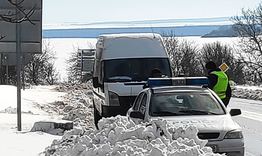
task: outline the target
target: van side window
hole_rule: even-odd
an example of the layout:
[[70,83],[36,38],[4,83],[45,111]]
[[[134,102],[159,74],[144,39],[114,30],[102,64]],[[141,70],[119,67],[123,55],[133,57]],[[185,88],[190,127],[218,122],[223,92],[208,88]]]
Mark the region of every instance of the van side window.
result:
[[134,103],[133,109],[138,111],[139,106],[142,98],[144,94],[145,93],[140,93],[137,97]]

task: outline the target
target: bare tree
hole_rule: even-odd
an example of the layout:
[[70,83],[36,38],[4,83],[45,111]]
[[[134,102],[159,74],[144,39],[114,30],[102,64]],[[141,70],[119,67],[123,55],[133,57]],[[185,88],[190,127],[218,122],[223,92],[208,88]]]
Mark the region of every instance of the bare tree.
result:
[[[92,71],[83,71],[84,69],[83,65],[84,65],[82,61],[83,58],[81,58],[83,53],[79,53],[80,48],[78,47],[77,47],[71,55],[69,59],[67,60],[68,64],[67,70],[68,72],[68,82],[71,83],[80,83],[88,81],[91,77],[92,79]],[[93,55],[94,53],[95,46],[89,42],[87,42],[87,50],[91,50],[89,54],[89,55]],[[81,50],[83,50],[82,48]]]
[[178,40],[175,36],[173,32],[172,31],[170,35],[164,35],[170,37],[165,37],[164,40],[163,39],[167,51],[170,58],[171,63],[173,72],[175,76],[181,75],[190,76],[200,76],[202,72],[201,73],[201,68],[197,57],[198,53],[197,47],[195,46],[193,42],[191,42],[184,40]]
[[202,76],[203,74],[198,57],[199,56],[199,52],[197,46],[192,42],[186,40],[182,40],[179,44],[178,50],[177,52],[177,56],[180,56],[180,58],[177,65],[178,71],[179,74],[183,74],[186,76]]
[[230,78],[231,79],[238,83],[244,83],[245,79],[243,78],[245,77],[243,71],[244,64],[240,62],[237,58],[234,57],[233,48],[228,45],[224,45],[219,42],[216,42],[212,43],[204,44],[201,50],[201,53],[200,58],[203,71],[205,70],[205,63],[209,61],[213,61],[218,65],[225,63],[230,67],[228,71],[227,72]]
[[46,71],[45,76],[45,81],[50,85],[56,84],[58,81],[58,73],[55,69],[54,64],[53,62],[48,62],[46,66],[45,67],[45,73]]
[[50,43],[44,43],[44,47],[42,51],[42,54],[35,54],[32,56],[32,60],[26,65],[24,69],[25,73],[25,79],[27,83],[36,85],[43,84],[51,84],[49,85],[55,84],[58,80],[58,74],[55,69],[54,66],[54,53],[51,48]]
[[72,53],[68,61],[67,60],[68,64],[68,69],[67,67],[68,75],[68,82],[71,83],[75,84],[76,83],[81,83],[82,81],[82,73],[80,69],[81,68],[79,63],[78,61],[79,57],[78,50],[79,48],[76,49],[74,53]]
[[164,36],[169,36],[167,37],[163,37],[163,41],[165,45],[166,51],[167,49],[168,56],[169,56],[172,69],[172,71],[175,71],[177,66],[176,63],[176,56],[175,58],[176,54],[175,56],[177,49],[178,51],[178,40],[175,36],[175,33],[171,31],[172,32],[168,35],[164,34],[161,35]]
[[249,79],[252,81],[257,82],[262,82],[262,29],[262,6],[260,3],[259,5],[256,9],[252,10],[249,9],[247,10],[242,9],[242,12],[240,16],[236,16],[232,18],[233,23],[234,21],[234,25],[233,27],[240,37],[240,40],[239,45],[241,49],[240,53],[239,53],[241,60],[245,64],[247,68],[246,73],[247,71],[247,75],[250,75]]

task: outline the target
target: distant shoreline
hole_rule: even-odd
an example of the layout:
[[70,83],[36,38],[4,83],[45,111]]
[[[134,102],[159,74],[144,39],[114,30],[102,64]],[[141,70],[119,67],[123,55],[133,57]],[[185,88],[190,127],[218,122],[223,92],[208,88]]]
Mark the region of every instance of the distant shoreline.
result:
[[[62,29],[44,29],[43,32],[43,38],[96,38],[100,35],[102,34],[123,33],[152,33],[152,32],[161,34],[162,36],[166,37],[170,36],[170,34],[174,33],[176,37],[191,36],[204,36],[214,31],[218,31],[220,27],[231,26],[229,25],[199,25],[197,26],[180,26],[158,27],[134,27],[112,28],[92,28]],[[233,36],[228,35],[224,34],[221,34],[223,35],[209,36],[212,37],[235,37]]]

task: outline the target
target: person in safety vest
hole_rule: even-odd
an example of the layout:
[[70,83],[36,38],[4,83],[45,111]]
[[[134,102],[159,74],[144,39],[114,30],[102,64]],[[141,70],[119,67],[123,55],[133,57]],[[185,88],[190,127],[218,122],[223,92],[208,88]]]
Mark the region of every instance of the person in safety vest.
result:
[[209,80],[208,87],[214,91],[223,102],[225,105],[226,106],[228,105],[231,97],[231,88],[229,84],[229,80],[227,75],[217,67],[217,65],[212,61],[208,61],[205,66],[208,72],[208,78]]

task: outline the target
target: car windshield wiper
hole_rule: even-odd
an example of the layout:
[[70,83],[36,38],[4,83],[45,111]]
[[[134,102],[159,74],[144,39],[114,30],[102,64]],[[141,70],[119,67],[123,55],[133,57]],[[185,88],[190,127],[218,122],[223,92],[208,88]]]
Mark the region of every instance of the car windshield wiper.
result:
[[185,113],[181,113],[166,111],[159,111],[151,113],[155,115],[168,116],[173,116],[186,115]]
[[190,114],[195,115],[220,115],[222,114],[207,111],[202,110],[188,109],[186,110],[180,110],[179,112]]

